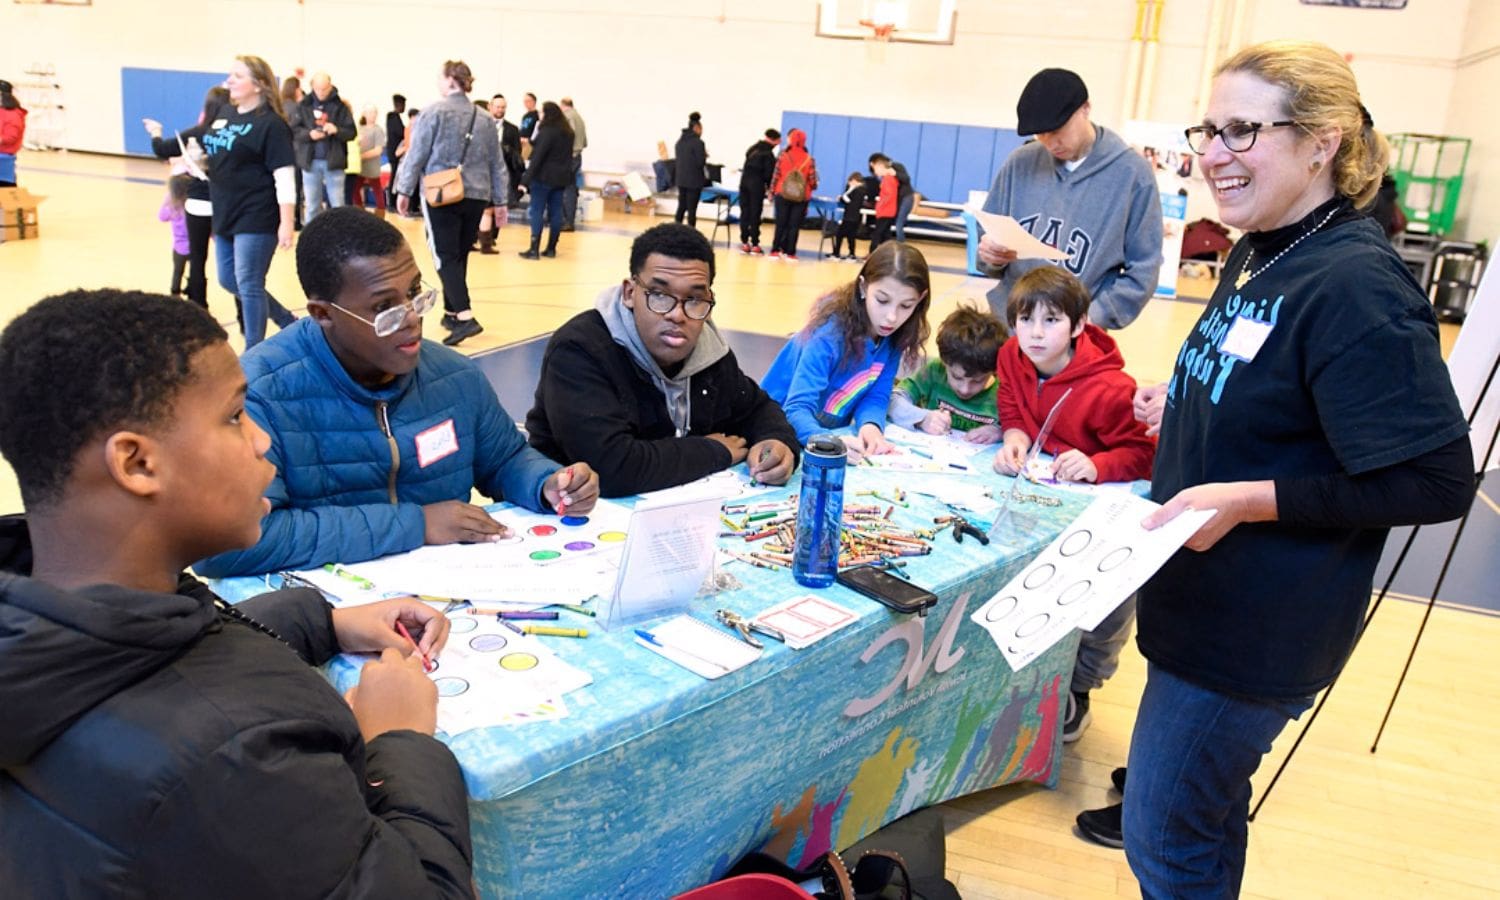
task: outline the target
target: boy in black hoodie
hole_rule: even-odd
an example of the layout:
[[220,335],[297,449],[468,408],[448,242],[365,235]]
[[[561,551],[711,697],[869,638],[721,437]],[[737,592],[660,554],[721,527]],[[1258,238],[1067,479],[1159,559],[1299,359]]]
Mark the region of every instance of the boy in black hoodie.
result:
[[[0,709],[0,879],[7,897],[272,897],[473,896],[465,785],[453,755],[434,739],[436,691],[420,667],[447,639],[447,620],[413,599],[332,611],[315,590],[280,591],[230,608],[183,570],[193,559],[255,542],[271,475],[265,433],[244,414],[245,381],[222,328],[196,306],[149,294],[97,289],[43,299],[0,334],[0,450],[16,471],[28,516],[0,519]],[[382,652],[344,699],[313,669],[340,650]],[[398,623],[419,638],[417,653],[396,629]]]

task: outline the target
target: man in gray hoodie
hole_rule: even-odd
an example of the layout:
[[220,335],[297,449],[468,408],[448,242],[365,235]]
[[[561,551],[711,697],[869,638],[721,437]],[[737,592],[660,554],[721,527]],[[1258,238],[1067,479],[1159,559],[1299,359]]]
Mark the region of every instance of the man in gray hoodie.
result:
[[[1037,138],[1014,151],[999,170],[984,206],[985,211],[1012,216],[1038,240],[1068,252],[1069,258],[1059,263],[1081,280],[1092,295],[1088,321],[1106,329],[1120,329],[1132,322],[1155,291],[1162,262],[1163,223],[1158,191],[1151,167],[1116,134],[1091,122],[1087,88],[1077,74],[1064,69],[1044,69],[1031,78],[1017,104],[1018,134]],[[1046,261],[1018,261],[1015,251],[986,234],[977,249],[981,268],[1001,280],[988,296],[991,308],[1003,319],[1014,280]]]
[[534,405],[525,420],[531,446],[554,459],[582,460],[598,472],[602,496],[619,497],[683,484],[747,460],[751,476],[764,484],[785,484],[796,467],[798,438],[781,409],[739,366],[734,354],[709,317],[716,302],[711,286],[714,274],[713,248],[695,228],[674,223],[658,225],[640,234],[632,245],[629,279],[600,293],[595,309],[577,315],[552,335],[544,354]]

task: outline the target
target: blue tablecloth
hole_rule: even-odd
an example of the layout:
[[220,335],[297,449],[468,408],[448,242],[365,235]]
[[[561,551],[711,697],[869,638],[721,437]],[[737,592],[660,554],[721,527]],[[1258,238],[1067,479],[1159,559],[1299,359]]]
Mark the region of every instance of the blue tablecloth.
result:
[[[837,584],[822,595],[857,612],[859,620],[806,650],[793,651],[772,641],[760,661],[717,680],[707,681],[636,645],[630,631],[593,634],[585,640],[551,639],[561,657],[594,675],[594,685],[567,695],[570,717],[555,722],[476,730],[446,739],[463,767],[470,793],[477,880],[485,897],[661,897],[713,880],[745,852],[763,848],[798,865],[825,850],[846,847],[909,810],[1021,779],[1055,785],[1061,753],[1060,721],[1078,640],[1072,635],[1019,673],[1012,673],[988,635],[968,617],[1087,506],[1087,496],[1041,488],[1028,489],[1062,500],[1058,507],[1026,504],[1027,534],[1004,530],[990,547],[939,533],[932,556],[911,558],[908,575],[941,598],[928,617],[902,616]],[[809,593],[784,570],[766,570],[735,563],[727,567],[744,586],[694,603],[693,614],[708,622],[720,606],[751,616],[788,597]],[[848,472],[846,502],[859,490],[912,484],[918,477],[862,467]],[[911,509],[896,509],[897,523],[917,527],[948,511],[935,501],[911,492]],[[231,600],[265,589],[259,579],[233,579],[218,586]],[[341,690],[357,679],[357,665],[340,659],[329,673]],[[1004,490],[1011,481],[987,474],[964,483]],[[993,447],[974,457],[986,474]]]

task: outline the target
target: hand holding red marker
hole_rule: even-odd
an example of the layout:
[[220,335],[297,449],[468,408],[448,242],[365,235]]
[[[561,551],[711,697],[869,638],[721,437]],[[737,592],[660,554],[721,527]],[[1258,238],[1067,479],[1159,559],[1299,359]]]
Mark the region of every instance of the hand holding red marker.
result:
[[582,515],[591,512],[599,496],[599,485],[598,476],[587,463],[577,462],[555,472],[543,483],[543,497],[559,515]]

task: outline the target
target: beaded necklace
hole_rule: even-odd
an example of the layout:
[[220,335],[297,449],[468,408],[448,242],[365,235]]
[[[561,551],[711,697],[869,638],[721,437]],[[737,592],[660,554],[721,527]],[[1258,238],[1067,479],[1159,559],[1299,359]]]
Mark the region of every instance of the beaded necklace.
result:
[[1235,279],[1234,285],[1237,290],[1242,289],[1253,278],[1262,274],[1306,238],[1316,232],[1332,218],[1339,208],[1335,206],[1317,224],[1294,240],[1274,256],[1263,266],[1254,272],[1249,272],[1248,268],[1254,253],[1253,249],[1246,255],[1246,259]]

